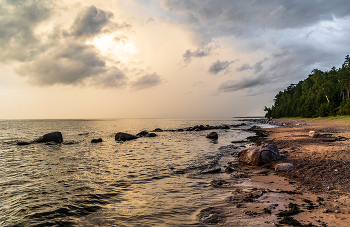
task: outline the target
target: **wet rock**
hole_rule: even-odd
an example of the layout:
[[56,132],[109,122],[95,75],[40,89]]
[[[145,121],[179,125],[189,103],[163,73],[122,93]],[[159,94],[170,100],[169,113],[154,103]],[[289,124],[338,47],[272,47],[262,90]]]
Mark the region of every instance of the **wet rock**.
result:
[[140,138],[134,135],[129,134],[121,132],[118,132],[115,136],[115,140],[118,141],[124,141],[133,140],[138,138]]
[[295,167],[294,166],[292,163],[280,163],[275,166],[275,171],[281,172],[282,171],[287,171]]
[[216,132],[213,132],[209,133],[206,137],[206,138],[213,139],[218,139],[218,134]]
[[85,133],[79,133],[78,135],[80,136],[89,135],[89,132]]
[[202,221],[202,222],[206,224],[214,224],[219,223],[219,222],[224,220],[224,216],[223,216],[219,214],[212,214],[207,218]]
[[219,180],[213,180],[213,182],[212,180],[210,184],[215,187],[219,187],[223,185],[223,182]]
[[102,142],[102,138],[98,138],[100,139],[93,139],[92,138],[91,143],[97,143]]
[[321,136],[321,134],[315,131],[310,131],[309,133],[309,137],[316,138],[322,137]]
[[19,141],[21,142],[17,142],[17,145],[29,145],[31,143],[29,142]]
[[154,133],[149,133],[144,137],[157,137],[158,135]]
[[80,142],[72,141],[66,141],[61,144],[68,145],[78,144]]
[[146,131],[142,131],[139,133],[135,135],[141,137],[148,135],[147,134],[149,133]]
[[234,169],[230,167],[226,167],[225,170],[226,173],[230,173],[234,172]]
[[63,141],[62,133],[57,131],[58,132],[54,132],[48,133],[34,140],[33,143],[45,143],[49,142],[62,143]]
[[268,145],[255,146],[247,149],[241,150],[238,154],[238,161],[244,162],[251,165],[258,166],[275,161],[280,160],[281,160],[281,157],[279,152],[276,146],[272,144],[266,144]]
[[287,158],[287,155],[285,154],[280,154],[281,158],[283,159]]
[[260,171],[254,173],[256,174],[265,174],[269,173],[270,170],[264,170]]
[[261,129],[261,127],[259,126],[253,125],[255,126],[252,126],[249,130]]
[[214,168],[216,169],[211,169],[202,171],[201,174],[211,174],[220,173],[221,172],[221,168]]

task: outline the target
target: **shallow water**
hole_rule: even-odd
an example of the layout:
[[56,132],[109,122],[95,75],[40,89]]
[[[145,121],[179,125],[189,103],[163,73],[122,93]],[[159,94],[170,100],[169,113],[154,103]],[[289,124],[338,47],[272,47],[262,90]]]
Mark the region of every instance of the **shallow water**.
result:
[[[194,216],[196,210],[211,203],[214,190],[208,186],[211,176],[198,174],[201,170],[215,166],[220,157],[229,155],[237,150],[228,146],[232,140],[244,140],[253,133],[242,130],[242,127],[223,130],[173,132],[171,131],[157,132],[158,137],[150,138],[140,138],[136,140],[124,142],[115,142],[114,135],[118,132],[136,134],[143,130],[151,131],[158,127],[164,130],[173,130],[199,125],[235,125],[243,122],[232,119],[205,120],[137,119],[95,120],[12,120],[0,121],[0,200],[0,226],[156,226],[195,225],[199,223]],[[17,146],[16,141],[30,141],[53,130],[62,132],[64,141],[71,141],[75,143],[54,145],[36,144],[25,146]],[[219,139],[214,141],[204,137],[211,131],[218,131]],[[96,144],[89,142],[95,138],[102,138],[104,142]],[[246,122],[245,128],[249,128],[252,123]],[[220,149],[224,145],[227,149]]]

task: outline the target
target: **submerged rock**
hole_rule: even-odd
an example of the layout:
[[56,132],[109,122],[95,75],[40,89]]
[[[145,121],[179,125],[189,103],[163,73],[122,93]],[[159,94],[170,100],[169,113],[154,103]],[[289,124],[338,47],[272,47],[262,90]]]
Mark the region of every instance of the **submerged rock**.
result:
[[115,140],[118,141],[124,141],[133,140],[138,138],[140,138],[134,135],[129,134],[121,132],[118,132],[115,136]]
[[21,142],[17,142],[17,145],[29,145],[30,143],[31,142],[19,141]]
[[62,133],[57,131],[58,132],[53,132],[43,135],[43,136],[38,138],[33,141],[33,143],[45,143],[49,142],[62,143],[63,141]]
[[98,138],[100,139],[93,139],[92,138],[91,143],[96,143],[103,142],[102,139],[103,138]]
[[218,139],[218,134],[216,132],[213,132],[209,133],[206,137],[206,138],[213,139]]
[[158,135],[154,133],[148,133],[148,135],[147,133],[145,137],[157,137]]
[[136,134],[137,136],[142,137],[147,135],[149,133],[146,131],[141,131],[140,133]]
[[202,171],[201,174],[209,174],[220,173],[221,172],[221,168],[214,168],[216,169],[211,169]]

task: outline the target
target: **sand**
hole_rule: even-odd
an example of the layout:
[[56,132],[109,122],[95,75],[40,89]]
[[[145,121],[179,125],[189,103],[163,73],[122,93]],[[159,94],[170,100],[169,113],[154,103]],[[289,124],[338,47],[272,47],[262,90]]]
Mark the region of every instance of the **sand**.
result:
[[[287,172],[276,172],[273,167],[276,163],[269,164],[259,167],[249,166],[243,163],[234,162],[226,164],[235,169],[233,180],[224,180],[218,185],[214,184],[222,198],[220,202],[210,207],[201,210],[197,217],[204,224],[220,226],[332,226],[350,226],[350,139],[350,122],[343,120],[329,120],[325,121],[313,120],[274,120],[272,123],[285,126],[279,128],[259,129],[268,132],[269,136],[262,140],[277,146],[281,154],[286,154],[287,158],[279,162],[293,163],[295,167]],[[318,138],[309,138],[309,131],[316,131],[324,136]],[[269,173],[258,173],[264,170]]]

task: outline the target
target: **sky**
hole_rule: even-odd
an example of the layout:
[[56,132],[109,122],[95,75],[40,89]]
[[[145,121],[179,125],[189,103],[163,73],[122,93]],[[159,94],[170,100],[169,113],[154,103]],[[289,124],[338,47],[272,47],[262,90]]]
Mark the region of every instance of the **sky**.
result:
[[38,119],[133,118],[222,118],[240,116],[264,116],[264,106],[270,107],[276,94],[290,85],[306,79],[313,69],[330,70],[333,66],[339,68],[350,51],[350,1],[345,0],[211,0],[81,0],[0,0],[0,119]]

